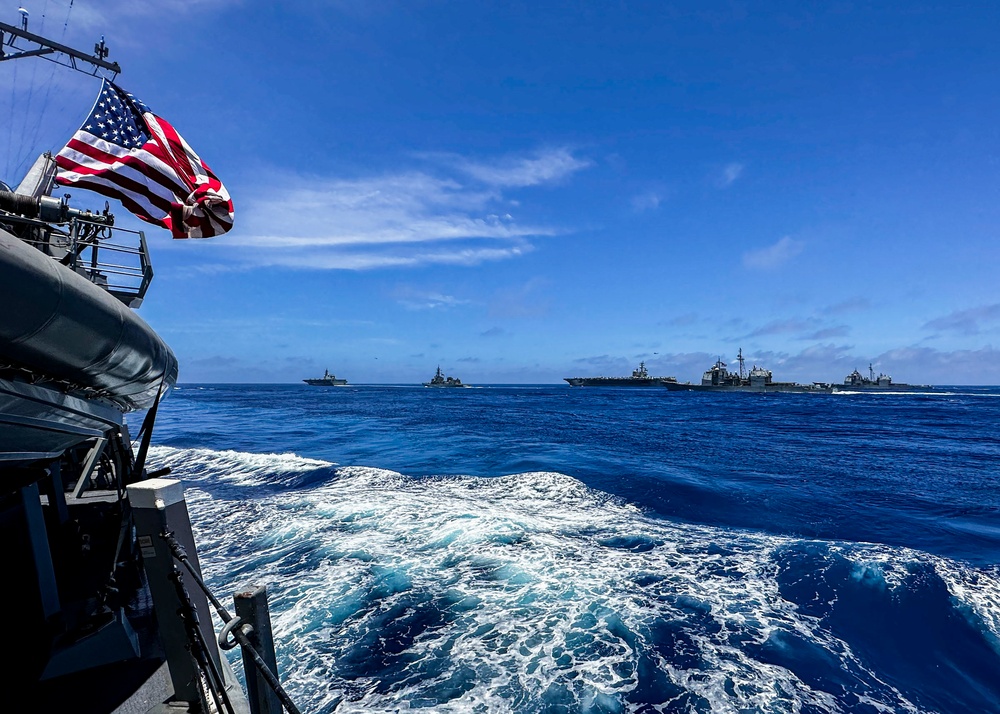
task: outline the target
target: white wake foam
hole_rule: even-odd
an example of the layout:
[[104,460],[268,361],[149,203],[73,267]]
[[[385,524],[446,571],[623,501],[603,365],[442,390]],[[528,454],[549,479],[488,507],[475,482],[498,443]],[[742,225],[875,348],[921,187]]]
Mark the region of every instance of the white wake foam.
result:
[[334,463],[301,457],[294,454],[256,454],[229,450],[217,451],[206,449],[179,449],[171,447],[154,446],[149,449],[148,460],[151,465],[155,464],[156,468],[170,467],[172,477],[179,477],[186,481],[197,482],[206,479],[214,479],[247,486],[262,485],[282,477],[333,467]]
[[[272,482],[273,475],[332,468],[332,464],[288,454],[266,455],[157,448],[150,460],[172,466],[175,475],[187,481],[203,566],[221,593],[252,583],[266,583],[289,690],[306,711],[391,711],[427,705],[437,712],[535,711],[552,697],[572,701],[572,711],[627,711],[626,697],[655,680],[663,698],[652,703],[657,711],[684,709],[684,697],[718,712],[757,711],[840,710],[835,697],[802,681],[791,670],[750,657],[746,647],[793,637],[818,645],[859,681],[858,697],[883,711],[918,711],[917,707],[866,667],[847,644],[780,594],[775,555],[798,540],[669,522],[646,517],[638,508],[557,473],[525,473],[496,478],[459,477],[415,479],[375,468],[341,467],[321,484],[287,493],[254,494],[253,487]],[[963,607],[1000,641],[1000,579],[918,552],[872,545],[842,549],[826,544],[852,562],[859,581],[890,589],[901,586],[909,563],[932,564]],[[243,499],[210,497],[204,480],[210,477],[247,487]],[[660,649],[664,631],[681,633],[669,653]],[[403,650],[388,642],[390,628]]]

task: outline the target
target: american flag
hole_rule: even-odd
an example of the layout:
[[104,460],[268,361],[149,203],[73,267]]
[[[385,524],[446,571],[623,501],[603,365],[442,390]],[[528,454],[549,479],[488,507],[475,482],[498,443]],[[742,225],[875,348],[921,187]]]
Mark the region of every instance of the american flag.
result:
[[227,232],[233,226],[233,204],[226,189],[214,174],[169,123],[153,114],[146,105],[111,82],[104,80],[101,91],[89,117],[56,157],[58,183],[81,187],[119,200],[130,211],[145,221],[171,230],[173,238],[206,238]]

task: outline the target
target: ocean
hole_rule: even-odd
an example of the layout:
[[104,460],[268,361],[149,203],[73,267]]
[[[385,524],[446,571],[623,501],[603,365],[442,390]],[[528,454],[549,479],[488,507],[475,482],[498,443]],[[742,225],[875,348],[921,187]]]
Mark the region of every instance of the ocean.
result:
[[149,468],[168,467],[184,484],[206,579],[224,602],[246,584],[267,585],[283,682],[303,712],[1000,712],[1000,388],[942,388],[914,394],[714,394],[556,386],[507,386],[438,390],[414,386],[180,385],[160,405]]

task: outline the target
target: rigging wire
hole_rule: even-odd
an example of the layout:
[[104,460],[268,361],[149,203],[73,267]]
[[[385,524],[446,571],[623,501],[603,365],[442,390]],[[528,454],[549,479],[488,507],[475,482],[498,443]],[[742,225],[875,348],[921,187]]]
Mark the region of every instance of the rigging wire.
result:
[[[17,155],[18,160],[14,170],[23,173],[24,164],[30,155],[31,149],[26,140],[28,134],[37,75],[38,71],[38,63],[33,63],[28,88],[27,98],[24,104],[23,118],[20,136],[18,137],[19,151]],[[42,17],[39,29],[39,32],[44,32],[44,27],[45,15],[47,8],[48,0],[46,0],[42,13]]]
[[63,27],[63,30],[60,38],[60,42],[64,41],[68,26],[69,18],[72,11],[73,7],[74,0],[70,0],[66,16]]
[[16,100],[16,94],[18,67],[18,64],[15,60],[13,70],[13,78],[11,84],[10,113],[10,118],[7,124],[7,150],[5,154],[5,178],[13,181],[12,170],[13,142],[14,124]]
[[[57,65],[53,64],[48,79],[45,83],[46,89],[39,114],[41,117],[45,117],[47,113],[52,87],[54,82],[57,69]],[[25,157],[24,161],[30,160],[38,143],[38,139],[41,128],[42,121],[35,122],[34,129],[30,142],[27,142],[28,152]],[[67,31],[69,18],[73,5],[73,0],[70,1],[60,40],[63,40]],[[43,8],[43,26],[44,28],[45,12]]]
[[[39,69],[35,61],[25,89],[25,76],[17,68],[20,62],[13,61],[10,101],[10,114],[5,133],[0,129],[0,134],[6,134],[6,151],[3,164],[4,178],[8,181],[18,181],[41,150],[39,140],[40,135],[46,137],[43,141],[60,145],[79,127],[78,102],[72,102],[75,97],[66,96],[57,80],[58,67],[67,65],[47,57],[40,57],[52,63],[42,88],[38,83]],[[69,0],[60,35],[60,41],[65,39],[76,0]],[[38,32],[43,33],[48,20],[49,2],[46,0],[41,15]],[[6,44],[17,51],[23,51],[14,44],[15,38],[4,37]],[[54,109],[52,100],[56,97],[62,97],[62,104]],[[18,122],[18,114],[23,114],[23,122]],[[36,107],[40,96],[42,105]],[[45,145],[44,149],[53,148]]]

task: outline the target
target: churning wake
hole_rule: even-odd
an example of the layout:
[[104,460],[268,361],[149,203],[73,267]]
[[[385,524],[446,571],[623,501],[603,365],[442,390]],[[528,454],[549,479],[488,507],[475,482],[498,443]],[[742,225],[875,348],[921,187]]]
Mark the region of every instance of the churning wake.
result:
[[[149,454],[152,467],[168,466],[185,484],[205,572],[220,596],[251,583],[268,585],[282,678],[304,712],[360,712],[428,709],[438,712],[839,712],[960,711],[996,701],[1000,660],[1000,574],[905,548],[797,539],[666,521],[558,472],[523,473],[494,478],[462,477],[414,478],[374,468],[348,467],[287,455],[154,447]],[[967,701],[942,701],[944,680],[966,677]],[[951,644],[930,654],[918,648],[942,636]]]

